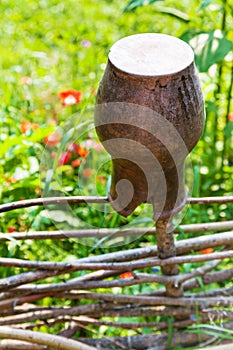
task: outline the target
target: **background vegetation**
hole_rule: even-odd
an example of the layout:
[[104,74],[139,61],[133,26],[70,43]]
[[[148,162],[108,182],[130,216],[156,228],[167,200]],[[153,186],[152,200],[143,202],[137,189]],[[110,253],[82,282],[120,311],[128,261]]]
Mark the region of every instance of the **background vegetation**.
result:
[[[191,158],[193,166],[193,196],[232,195],[233,163],[233,113],[231,101],[233,79],[232,60],[232,44],[233,34],[232,17],[233,7],[228,0],[177,1],[135,0],[128,2],[124,0],[85,0],[73,1],[23,0],[19,2],[2,0],[0,6],[1,13],[0,40],[1,51],[0,62],[1,69],[0,84],[0,140],[0,198],[3,203],[55,194],[72,195],[104,195],[108,192],[110,164],[106,153],[100,148],[92,127],[91,114],[95,99],[95,94],[104,71],[109,49],[113,43],[122,37],[141,32],[158,32],[177,36],[190,43],[193,48],[206,103],[206,125],[202,138],[192,153]],[[0,232],[7,233],[15,231],[94,227],[116,227],[132,223],[136,225],[152,225],[150,208],[141,207],[126,220],[104,207],[101,212],[94,206],[74,208],[73,214],[61,215],[61,208],[49,208],[50,216],[42,207],[14,211],[0,215]],[[114,242],[87,241],[83,244],[68,238],[61,242],[17,242],[11,241],[0,246],[0,256],[32,259],[65,261],[75,258],[114,250]],[[232,220],[233,207],[224,205],[218,206],[194,206],[186,211],[183,223]],[[145,238],[128,243],[128,247],[144,246],[155,242]],[[69,134],[70,121],[81,127],[78,135]],[[0,268],[0,276],[5,277],[14,273],[12,269]],[[101,334],[116,335],[116,331],[102,327]],[[231,261],[225,260],[221,267],[232,265]],[[137,293],[134,289],[127,288],[127,293]],[[48,177],[48,169],[52,170],[52,175]],[[184,237],[181,231],[177,239]],[[100,164],[97,174],[94,170]],[[48,305],[54,303],[49,298]]]

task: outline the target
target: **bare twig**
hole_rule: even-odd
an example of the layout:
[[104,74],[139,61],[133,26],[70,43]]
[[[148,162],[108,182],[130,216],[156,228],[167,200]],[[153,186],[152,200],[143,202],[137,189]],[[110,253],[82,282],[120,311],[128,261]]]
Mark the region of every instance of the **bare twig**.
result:
[[36,268],[40,270],[52,270],[61,271],[65,270],[72,269],[72,271],[85,270],[115,270],[119,271],[139,269],[155,266],[175,265],[176,264],[191,263],[202,262],[219,259],[232,258],[233,256],[233,251],[225,251],[221,252],[210,253],[203,255],[193,255],[178,257],[173,257],[165,259],[157,259],[159,258],[138,260],[135,262],[109,263],[80,263],[78,260],[71,263],[47,262],[31,261],[20,259],[4,258],[0,258],[0,266],[5,266],[27,268],[33,269]]
[[[154,227],[146,228],[123,228],[116,228],[110,229],[106,228],[92,229],[68,230],[56,231],[39,231],[35,232],[31,231],[23,232],[17,232],[4,234],[0,234],[0,242],[12,240],[12,239],[19,240],[24,240],[31,239],[35,240],[50,239],[83,238],[87,238],[94,237],[98,239],[110,236],[118,237],[123,236],[131,236],[136,237],[144,235],[154,235],[156,231]],[[186,233],[196,233],[203,232],[220,231],[224,231],[233,229],[233,221],[225,221],[221,222],[215,222],[196,224],[180,225],[179,228],[175,228],[174,233],[178,233],[182,231]]]
[[[132,349],[143,350],[147,349],[154,350],[163,350],[167,349],[167,342],[168,336],[167,332],[162,334],[158,334],[140,335],[129,337],[119,337],[115,338],[124,345],[128,346],[128,349]],[[200,341],[200,335],[195,333],[189,332],[175,332],[175,330],[172,334],[171,344],[170,350],[177,346],[182,347],[182,346],[186,347],[191,346],[198,345]],[[88,344],[94,345],[98,344],[101,349],[111,349],[111,344],[105,339],[100,339],[92,339],[88,340]],[[201,340],[202,342],[212,338],[212,335],[204,334],[204,332],[201,336]],[[229,327],[233,327],[233,323],[231,322]],[[224,331],[225,324],[222,325]]]
[[20,340],[27,341],[29,342],[53,347],[53,349],[70,350],[92,350],[97,349],[91,346],[86,345],[78,341],[76,341],[62,337],[54,335],[48,334],[32,331],[26,330],[21,330],[16,328],[6,327],[0,327],[0,337],[4,338]]
[[[0,205],[0,213],[10,211],[16,209],[29,207],[34,206],[45,206],[53,204],[62,204],[66,203],[70,204],[85,203],[108,203],[109,201],[108,197],[84,196],[73,196],[69,197],[52,197],[38,198],[19,201]],[[219,203],[217,204],[225,203],[229,203],[233,202],[233,196],[224,196],[226,197],[220,196],[222,197],[214,197],[192,198],[188,198],[186,203],[193,204],[208,204]]]
[[[100,271],[90,272],[92,273],[87,273],[84,275],[78,277],[74,280],[81,282],[82,281],[94,281],[103,280],[106,278],[113,277],[119,275],[119,271],[110,271],[98,270]],[[22,297],[26,295],[31,292],[32,288],[31,289],[32,285],[30,285],[29,290],[21,289],[20,288],[22,287],[17,288],[13,288],[2,293],[0,293],[0,300],[5,300],[14,297]]]
[[215,204],[232,203],[233,201],[233,196],[217,196],[215,197],[205,197],[193,198],[189,198],[187,199],[187,203],[194,204]]
[[[167,328],[167,322],[124,322],[110,321],[106,321],[100,320],[85,316],[80,316],[78,317],[74,317],[73,320],[74,321],[80,322],[84,324],[100,325],[104,325],[112,327],[123,328],[128,329],[149,328],[156,328],[155,330]],[[178,322],[173,326],[180,327],[181,327],[189,325],[193,323],[194,322],[190,320],[188,321],[184,321]]]
[[30,343],[22,341],[5,339],[5,340],[0,341],[0,350],[39,350],[46,350],[49,348],[46,346],[35,344]]
[[[198,237],[192,238],[187,239],[176,242],[176,249],[177,255],[187,254],[195,251],[199,251],[209,247],[230,246],[233,244],[233,231],[210,235],[206,235]],[[125,251],[121,251],[112,253],[109,253],[97,256],[90,257],[79,259],[80,262],[115,262],[128,261],[135,260],[147,257],[154,257],[157,253],[157,246],[149,246],[144,248],[129,249]]]
[[[22,286],[16,289],[16,293],[20,288],[20,291],[33,294],[40,294],[44,293],[47,295],[53,295],[56,293],[64,291],[86,289],[86,290],[91,289],[105,288],[122,287],[151,282],[155,282],[160,283],[165,285],[172,284],[179,286],[183,282],[194,277],[201,276],[207,272],[219,263],[219,261],[210,264],[202,267],[195,270],[191,273],[187,274],[183,274],[178,276],[165,276],[137,273],[136,278],[128,278],[121,280],[99,281],[81,281],[77,278],[72,279],[64,283],[31,285],[27,286]],[[4,307],[5,304],[2,302],[0,306]],[[17,304],[17,297],[15,301]]]
[[80,292],[79,297],[84,299],[91,300],[102,300],[117,303],[130,304],[147,305],[151,305],[156,306],[156,305],[179,306],[195,306],[199,305],[202,309],[204,307],[215,306],[233,306],[233,297],[211,297],[207,299],[198,297],[199,298],[179,297],[181,298],[163,297],[153,297],[133,295],[111,294],[104,293]]
[[[37,281],[42,280],[48,277],[57,276],[59,273],[59,271],[43,270],[39,270],[35,271],[32,271],[8,277],[1,279],[0,280],[0,291],[5,291],[17,286],[28,283]],[[65,269],[64,268],[63,273],[72,271],[72,269]]]
[[[202,277],[202,281],[204,285],[207,285],[213,283],[222,282],[222,281],[231,279],[233,276],[233,268],[231,268],[226,270],[209,273]],[[199,281],[195,279],[196,280],[191,280],[187,282],[184,284],[184,288],[185,290],[189,290],[194,289],[200,287],[200,283]]]
[[[206,272],[204,276],[201,276],[203,285],[206,285],[218,282],[226,281],[232,278],[233,278],[233,268],[230,269],[228,269],[215,272],[207,273]],[[183,289],[184,287],[184,291],[187,291],[197,288],[201,287],[200,282],[198,279],[194,278],[190,280],[185,282],[184,281]],[[165,288],[160,288],[159,290],[141,294],[150,296],[148,295],[160,296],[165,295]],[[224,288],[219,290],[218,291],[218,295],[222,295],[223,297],[225,289]],[[208,292],[203,292],[206,293],[207,297],[208,296]]]
[[60,308],[48,308],[50,309],[42,308],[37,310],[36,308],[12,315],[3,317],[1,317],[0,321],[0,325],[4,326],[7,325],[13,325],[30,322],[38,320],[45,320],[52,319],[60,317],[64,317],[84,315],[94,315],[92,314],[98,315],[98,313],[102,313],[110,308],[115,306],[115,304],[107,303],[95,303],[88,305],[83,305],[67,308],[62,307]]
[[45,206],[53,204],[53,205],[57,205],[67,203],[71,204],[84,203],[105,203],[109,202],[107,197],[85,196],[73,196],[71,197],[51,197],[39,198],[24,200],[3,204],[0,207],[0,213],[9,211],[21,208],[24,208],[34,206]]

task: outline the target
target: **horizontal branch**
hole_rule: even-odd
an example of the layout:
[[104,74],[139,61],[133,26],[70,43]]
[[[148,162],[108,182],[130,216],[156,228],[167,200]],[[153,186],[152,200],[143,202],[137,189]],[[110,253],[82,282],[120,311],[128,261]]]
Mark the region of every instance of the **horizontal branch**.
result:
[[[9,297],[9,290],[18,286],[37,281],[45,279],[45,278],[57,276],[61,274],[74,272],[76,270],[68,265],[62,269],[44,270],[40,270],[27,272],[8,277],[0,279],[0,291],[7,291]],[[87,274],[83,276],[80,276],[74,279],[75,283],[83,282],[85,285],[85,281],[90,280],[101,279],[105,278],[112,277],[119,274],[118,272],[114,271],[105,271],[101,270],[91,273]],[[16,258],[12,260],[17,260]],[[16,291],[16,295],[18,295],[17,293]],[[1,295],[0,299],[2,299]]]
[[[166,321],[160,322],[134,322],[130,321],[126,322],[110,321],[98,320],[98,319],[85,316],[80,316],[72,318],[72,321],[77,322],[83,323],[84,324],[101,325],[105,325],[109,327],[113,327],[129,329],[148,328],[154,328],[154,331],[162,330],[167,328],[167,323]],[[174,327],[182,327],[190,325],[194,323],[195,323],[195,321],[189,320],[186,320],[182,321],[175,321],[173,324]]]
[[233,296],[227,297],[211,297],[207,298],[197,297],[193,298],[185,297],[171,298],[173,297],[161,297],[133,295],[113,294],[99,293],[80,291],[77,295],[79,299],[92,300],[102,300],[115,303],[116,304],[131,304],[153,306],[163,305],[170,306],[199,306],[202,308],[213,306],[233,306]]
[[[87,273],[76,278],[75,280],[80,282],[83,281],[83,282],[88,281],[95,281],[102,280],[119,275],[119,271],[108,271],[98,270],[100,271],[96,271],[89,273]],[[27,296],[31,291],[34,287],[31,283],[28,288],[30,288],[25,290],[24,285],[22,286],[23,288],[21,289],[21,286],[14,288],[8,289],[7,291],[0,293],[0,300],[7,300],[10,298],[15,297],[13,298]],[[37,286],[39,285],[34,285]]]
[[9,325],[24,324],[28,322],[31,322],[40,320],[44,320],[57,319],[60,317],[64,317],[86,315],[93,315],[98,316],[99,314],[103,314],[110,309],[114,309],[116,305],[113,303],[106,303],[102,302],[100,303],[94,303],[86,305],[83,305],[66,308],[62,307],[44,308],[38,308],[38,311],[35,307],[31,309],[27,310],[24,309],[23,312],[11,315],[5,316],[1,316],[0,321],[0,325],[3,326]]
[[218,204],[229,203],[233,203],[233,196],[217,196],[213,197],[209,197],[189,198],[187,199],[187,203],[194,204]]
[[118,287],[122,288],[128,286],[132,286],[137,284],[150,283],[158,283],[166,285],[172,281],[168,276],[155,275],[145,274],[137,274],[137,278],[131,278],[114,280],[98,281],[92,281],[78,282],[75,278],[63,283],[45,284],[23,285],[17,288],[15,292],[20,291],[28,293],[36,294],[45,293],[55,293],[74,289],[75,290],[86,289],[111,288]]
[[[197,269],[190,273],[186,274],[182,274],[178,276],[172,276],[169,278],[166,276],[161,276],[146,274],[139,274],[138,272],[135,278],[130,278],[122,280],[102,281],[89,282],[87,281],[79,283],[76,278],[65,283],[44,285],[40,285],[30,286],[32,288],[26,287],[27,294],[29,293],[31,294],[22,297],[18,296],[12,297],[5,300],[0,300],[0,310],[14,309],[14,307],[21,304],[30,302],[48,297],[64,298],[73,299],[80,299],[80,293],[76,290],[89,289],[107,288],[114,287],[119,287],[142,284],[147,282],[154,283],[152,282],[162,283],[165,285],[171,284],[175,285],[179,285],[182,283],[195,277],[202,276],[208,272],[215,267],[218,263],[218,261],[215,261],[210,264],[207,264]],[[14,294],[18,294],[17,292],[21,291],[24,295],[25,290],[17,288],[19,289],[13,291]]]
[[[233,245],[233,232],[223,232],[225,233],[216,234],[209,236],[203,236],[176,242],[176,246],[177,254],[186,254],[191,251],[195,251],[211,247],[215,247],[225,245]],[[134,249],[101,255],[95,257],[83,258],[76,261],[76,264],[88,264],[110,262],[120,262],[140,259],[156,255],[157,251],[157,246],[150,246],[150,247]],[[51,276],[55,276],[65,272],[71,272],[74,268],[68,264],[63,270],[48,271],[48,270],[43,271],[29,272],[5,278],[0,280],[0,290],[3,291],[17,286],[46,278]],[[110,288],[114,285],[121,286],[132,285],[132,281],[104,281],[106,282],[101,282],[104,288]],[[160,283],[167,283],[167,276],[153,276],[153,281]],[[75,285],[80,287],[80,281],[76,280],[65,282],[66,288],[73,288]],[[37,288],[42,288],[42,292],[51,291],[51,287],[38,285],[35,289],[36,293],[38,292]],[[62,291],[64,287],[62,284],[53,285],[53,291]],[[96,284],[89,282],[85,286],[90,285],[90,288],[97,288]],[[145,282],[151,281],[149,277]],[[99,269],[103,267],[103,265],[99,265]]]
[[[166,333],[162,333],[160,334],[155,334],[139,335],[120,337],[109,338],[105,337],[99,338],[99,337],[91,339],[89,338],[80,338],[82,341],[87,343],[92,346],[96,346],[98,349],[107,350],[111,349],[114,343],[115,344],[114,348],[119,350],[123,348],[128,349],[132,349],[134,348],[140,350],[150,349],[157,350],[165,349],[167,344],[168,334]],[[194,345],[198,345],[200,341],[200,337],[199,334],[191,332],[175,331],[172,333],[171,344],[172,348],[185,346],[184,347],[189,346],[193,348]],[[15,350],[16,349],[30,350],[45,349],[42,347],[38,347],[34,348],[28,346],[28,348],[24,342],[25,347],[21,347],[21,342],[13,342],[2,340],[3,347],[1,349]],[[217,335],[222,333],[226,329],[232,329],[233,325],[232,321],[221,325],[222,329]],[[203,333],[201,337],[201,341],[207,341],[212,339],[212,335],[210,335]],[[231,349],[231,344],[227,345],[222,345],[222,349]],[[175,327],[176,322],[172,323]],[[4,346],[6,343],[6,347]]]
[[[230,280],[233,278],[233,268],[229,268],[231,269],[226,269],[218,271],[207,273],[206,272],[204,276],[201,276],[201,282],[204,285],[221,282],[225,281]],[[184,291],[190,291],[190,290],[202,287],[202,285],[200,284],[200,280],[196,278],[191,279],[191,280],[184,282],[183,287]],[[166,291],[165,288],[159,288],[161,289],[151,292],[141,294],[146,296],[152,295],[157,296],[161,296],[165,295]],[[224,293],[225,289],[219,289],[217,294],[215,295],[219,295],[224,296],[225,294]],[[207,297],[210,292],[203,292]],[[195,295],[197,294],[196,292]]]
[[157,283],[167,285],[171,285],[179,286],[179,284],[190,279],[194,277],[201,276],[210,270],[218,264],[219,260],[208,265],[204,265],[204,266],[197,269],[190,273],[181,274],[177,276],[166,276],[153,274],[149,274],[137,273],[134,278],[129,278],[116,280],[98,281],[80,281],[78,277],[62,283],[29,285],[23,285],[16,289],[16,295],[19,291],[23,293],[39,294],[46,293],[52,293],[52,294],[64,291],[86,289],[86,290],[102,288],[124,287],[128,286],[137,285],[145,283]]
[[[187,254],[195,251],[199,251],[211,247],[213,248],[221,246],[229,246],[233,245],[233,231],[228,232],[218,233],[211,235],[205,235],[201,236],[178,241],[176,243],[176,249],[177,255]],[[157,246],[147,246],[149,247],[142,248],[128,249],[128,250],[111,253],[79,259],[79,262],[113,262],[128,261],[135,260],[148,257],[155,257],[157,253]]]
[[[0,258],[0,266],[16,267],[25,268],[44,270],[53,270],[60,271],[72,269],[72,271],[95,270],[114,270],[123,271],[125,270],[132,271],[136,269],[140,269],[149,267],[170,265],[190,263],[204,262],[219,259],[217,260],[221,260],[227,258],[233,258],[233,251],[225,251],[221,252],[216,252],[207,254],[197,255],[191,255],[178,257],[178,256],[165,259],[158,259],[160,258],[138,260],[134,262],[108,263],[84,263],[77,261],[79,260],[68,263],[56,262],[52,262],[30,261],[21,259],[11,258]],[[0,287],[1,285],[1,279],[0,281]]]
[[3,291],[8,290],[11,288],[16,287],[20,285],[45,279],[45,278],[55,276],[57,275],[57,271],[52,271],[46,270],[38,271],[40,270],[36,271],[28,272],[12,276],[1,279],[0,280],[0,291]]
[[[137,304],[129,304],[110,302],[106,302],[102,299],[100,303],[78,306],[79,307],[60,308],[54,307],[49,309],[45,308],[22,309],[17,309],[17,314],[13,314],[9,316],[1,316],[0,325],[20,325],[20,327],[24,327],[29,322],[37,321],[37,322],[34,326],[39,326],[38,320],[39,321],[46,321],[47,325],[53,325],[54,322],[59,323],[65,323],[70,322],[76,318],[84,315],[93,317],[95,314],[95,318],[104,317],[128,317],[171,316],[175,317],[180,316],[184,319],[190,319],[190,315],[197,313],[197,308],[196,304],[183,306],[164,306],[163,304],[146,306]],[[213,320],[216,316],[216,319],[233,320],[233,312],[229,311],[225,308],[221,309],[215,309],[215,307],[207,307],[199,310],[197,315],[210,316],[210,314]],[[189,299],[195,301],[195,297],[190,296]]]
[[195,293],[195,296],[201,297],[216,296],[232,296],[233,294],[233,288],[219,288],[221,289],[216,289],[205,291],[203,291]]
[[[233,268],[214,272],[204,275],[202,279],[204,285],[208,285],[208,284],[221,282],[227,280],[231,280],[233,277]],[[190,281],[190,285],[188,284],[189,282],[183,287],[187,288],[192,289],[200,287],[200,285],[199,281],[195,280],[194,282]]]
[[[157,334],[137,335],[129,337],[128,336],[122,337],[115,337],[114,339],[118,341],[128,349],[132,349],[143,350],[147,349],[156,350],[167,349],[168,340],[169,336],[166,332],[161,334]],[[170,347],[168,348],[173,349],[177,347],[181,348],[192,347],[199,344],[200,340],[200,333],[189,332],[189,331],[183,332],[185,331],[178,332],[173,330],[171,340]],[[98,338],[86,340],[88,344],[93,345],[98,345],[100,349],[111,349],[111,340],[105,339],[101,339]],[[224,323],[221,325],[223,333],[225,328],[232,329],[233,325],[233,321],[228,323]],[[202,342],[212,338],[214,336],[206,334],[202,331],[201,338]],[[222,334],[220,330],[218,334]]]
[[45,206],[53,204],[53,205],[57,205],[67,203],[71,204],[92,203],[108,203],[109,201],[107,197],[87,196],[73,196],[71,197],[48,197],[31,199],[12,202],[0,205],[0,213],[9,211],[17,209],[30,207],[33,206]]
[[[85,238],[89,238],[93,237],[98,239],[106,237],[111,236],[111,238],[115,237],[128,236],[136,237],[144,235],[154,235],[156,231],[155,227],[147,228],[115,228],[107,229],[109,228],[88,229],[72,230],[52,231],[39,231],[35,232],[31,231],[25,232],[16,232],[4,234],[0,234],[0,242],[12,240],[12,239],[19,240],[34,239],[32,240],[51,239],[55,239],[78,238],[80,239]],[[186,233],[196,233],[203,232],[220,231],[224,231],[233,229],[233,220],[229,221],[195,224],[181,225],[173,231],[178,234],[181,230]]]
[[[152,317],[161,316],[170,316],[175,317],[178,319],[189,319],[191,314],[196,314],[197,310],[195,307],[189,306],[185,307],[181,307],[175,306],[177,307],[169,306],[164,307],[158,306],[145,306],[137,305],[133,306],[133,305],[128,306],[124,305],[123,307],[114,308],[106,310],[101,316],[108,317],[147,317],[154,316]],[[202,310],[198,310],[198,315],[209,316],[207,315],[213,316],[212,319],[216,318],[218,321],[220,318],[224,319],[228,319],[233,320],[233,312],[222,309],[207,308]]]
[[4,327],[0,327],[0,338],[11,339],[21,340],[42,345],[50,346],[54,349],[61,350],[96,350],[96,348],[84,344],[78,341],[76,341],[59,336],[38,332],[27,330],[21,330],[16,328],[6,327],[2,326]]
[[0,342],[0,349],[3,350],[41,350],[47,350],[45,346],[22,341],[17,340],[13,340],[5,339],[1,341]]
[[[38,198],[19,201],[9,203],[0,205],[0,213],[1,213],[21,208],[31,207],[32,206],[45,206],[53,204],[62,204],[66,203],[70,204],[85,203],[109,203],[108,197],[88,196],[72,196],[68,197],[52,197]],[[212,204],[216,203],[220,204],[225,203],[229,203],[233,202],[233,196],[221,196],[217,197],[211,197],[189,198],[187,200],[187,204]]]

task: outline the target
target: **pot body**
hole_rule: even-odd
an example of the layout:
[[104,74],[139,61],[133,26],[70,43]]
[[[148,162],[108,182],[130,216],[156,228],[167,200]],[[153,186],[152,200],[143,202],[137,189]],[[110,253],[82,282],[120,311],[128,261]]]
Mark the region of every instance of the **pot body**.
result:
[[113,208],[123,216],[127,216],[140,204],[144,202],[151,203],[154,207],[155,218],[171,216],[180,210],[186,202],[183,173],[184,161],[188,154],[196,144],[202,133],[205,115],[202,94],[195,66],[193,62],[180,71],[171,74],[155,75],[139,75],[126,72],[115,66],[109,58],[106,69],[98,90],[95,111],[95,125],[98,137],[112,157],[112,181],[109,195]]

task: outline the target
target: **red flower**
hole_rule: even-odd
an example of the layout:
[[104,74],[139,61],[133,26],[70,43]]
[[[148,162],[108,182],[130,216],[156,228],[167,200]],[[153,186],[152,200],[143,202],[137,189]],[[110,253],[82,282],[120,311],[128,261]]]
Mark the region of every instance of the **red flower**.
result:
[[233,112],[232,112],[228,114],[228,121],[233,122]]
[[60,143],[62,136],[62,134],[58,131],[56,131],[52,133],[45,137],[44,142],[47,146],[52,147],[56,146]]
[[88,150],[87,150],[82,146],[75,143],[70,143],[68,146],[68,151],[74,153],[74,154],[84,158],[85,157],[87,156],[88,152]]
[[87,168],[88,169],[84,169],[82,174],[84,178],[89,178],[92,172],[91,169]]
[[79,104],[81,100],[82,94],[80,91],[72,90],[64,90],[66,91],[61,91],[59,94],[60,99],[61,99],[63,107],[64,106],[69,106],[75,104]]
[[74,166],[74,168],[80,166],[81,162],[80,159],[77,159],[73,160],[71,164],[73,168]]
[[126,272],[122,274],[120,274],[120,278],[123,279],[132,278],[133,276],[132,272]]
[[8,226],[8,233],[16,232],[16,228],[14,226],[10,226],[9,228]]
[[71,153],[69,152],[63,152],[65,153],[61,153],[58,164],[60,166],[68,164],[71,157]]
[[208,254],[213,253],[214,249],[212,248],[207,248],[203,250],[202,249],[200,253],[203,254]]
[[23,76],[22,78],[21,76],[20,83],[23,84],[31,84],[32,82],[32,78],[27,76]]
[[97,178],[98,181],[104,185],[106,185],[107,181],[107,179],[102,175],[98,175]]
[[17,179],[13,177],[8,177],[8,176],[4,174],[3,177],[5,180],[7,184],[11,184],[17,182]]
[[31,130],[35,130],[39,128],[39,125],[34,123],[30,123],[30,122],[26,120],[22,120],[21,124],[20,125],[20,129],[22,133],[22,134],[26,134],[27,132]]
[[91,91],[91,95],[94,96],[95,96],[97,92],[95,88],[94,87]]
[[85,157],[87,156],[88,152],[84,147],[79,145],[78,150],[78,154],[79,156],[84,158]]
[[69,143],[68,147],[68,151],[71,152],[72,152],[76,155],[80,154],[78,153],[79,149],[79,145],[75,143]]

